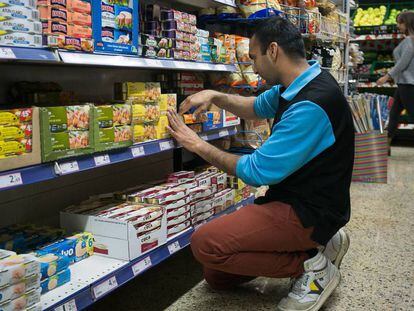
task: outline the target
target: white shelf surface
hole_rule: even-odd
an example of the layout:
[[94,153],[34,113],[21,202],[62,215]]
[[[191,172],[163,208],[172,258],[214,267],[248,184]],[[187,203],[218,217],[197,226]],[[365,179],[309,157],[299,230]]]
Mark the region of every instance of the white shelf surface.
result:
[[379,35],[358,35],[354,38],[351,39],[351,41],[369,41],[384,40],[403,39],[404,37],[404,35],[400,34],[381,34]]

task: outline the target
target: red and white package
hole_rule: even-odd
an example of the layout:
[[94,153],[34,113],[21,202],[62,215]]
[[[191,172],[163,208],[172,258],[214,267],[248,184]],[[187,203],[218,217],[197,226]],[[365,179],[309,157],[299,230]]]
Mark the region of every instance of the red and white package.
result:
[[146,196],[143,197],[145,203],[152,204],[167,204],[170,202],[176,201],[181,199],[187,196],[187,189],[183,188],[177,188],[172,188],[160,191],[156,193]]
[[221,191],[225,189],[227,186],[227,174],[225,173],[216,173],[211,177],[211,181],[212,185],[216,185],[217,187],[217,191]]
[[161,226],[161,222],[162,222],[161,218],[159,218],[151,222],[148,222],[137,227],[137,236],[140,236],[145,234],[151,231],[159,229]]
[[179,224],[188,220],[191,219],[191,213],[189,212],[186,213],[181,215],[173,218],[168,219],[167,222],[167,227],[168,227]]
[[188,194],[190,201],[194,201],[202,199],[210,196],[215,193],[214,188],[207,186],[201,186],[189,190],[189,194]]
[[208,219],[212,216],[214,215],[214,210],[211,210],[204,213],[199,214],[193,217],[192,220],[194,226]]
[[167,229],[167,237],[169,238],[174,235],[183,231],[191,227],[192,224],[191,220],[188,220],[184,222],[176,225],[168,226]]
[[178,183],[180,183],[185,180],[190,178],[194,178],[195,174],[194,171],[178,171],[180,172],[175,172],[168,175],[167,180],[167,182]]
[[167,221],[172,218],[177,217],[190,211],[191,211],[191,205],[187,205],[189,204],[186,205],[175,209],[167,210]]

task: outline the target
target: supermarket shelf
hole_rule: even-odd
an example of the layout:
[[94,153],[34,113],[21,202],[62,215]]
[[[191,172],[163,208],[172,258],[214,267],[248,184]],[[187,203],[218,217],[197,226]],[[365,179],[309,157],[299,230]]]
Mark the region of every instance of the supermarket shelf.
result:
[[25,62],[23,61],[36,62],[58,62],[59,60],[57,53],[49,49],[37,48],[10,47],[8,46],[0,46],[0,61],[20,61]]
[[384,40],[403,39],[404,37],[404,35],[400,34],[381,34],[379,35],[358,35],[354,38],[351,39],[351,41],[367,41]]
[[[63,175],[81,172],[103,166],[126,161],[162,152],[176,148],[179,148],[172,139],[165,139],[163,140],[158,140],[141,143],[125,149],[111,150],[105,153],[95,154],[67,160],[60,160],[56,162],[46,163],[19,169],[0,173],[0,191],[7,190],[21,186],[40,182],[53,179]],[[234,135],[238,132],[236,126],[219,129],[199,134],[202,139],[208,141]]]
[[[67,311],[68,310],[81,310],[86,308],[95,302],[147,270],[157,265],[177,252],[190,244],[190,238],[195,229],[191,229],[170,240],[164,245],[130,262],[103,257],[96,255],[90,257],[71,266],[72,277],[70,282],[47,293],[41,297],[41,305],[43,310]],[[210,220],[235,211],[248,204],[254,203],[254,196],[251,196],[217,215],[213,216]]]
[[237,7],[236,6],[235,0],[196,0],[198,1],[190,0],[176,0],[176,2],[178,2],[193,6],[193,7],[202,8],[216,7],[220,6],[225,5],[233,7]]
[[397,87],[396,85],[389,85],[379,86],[375,84],[377,83],[358,83],[357,87],[360,88],[367,88],[384,89],[393,89]]
[[195,62],[160,59],[153,59],[130,56],[113,55],[95,54],[79,53],[63,51],[59,51],[59,54],[64,64],[91,66],[101,66],[122,67],[139,68],[154,69],[179,70],[202,71],[218,71],[229,72],[237,70],[234,65]]

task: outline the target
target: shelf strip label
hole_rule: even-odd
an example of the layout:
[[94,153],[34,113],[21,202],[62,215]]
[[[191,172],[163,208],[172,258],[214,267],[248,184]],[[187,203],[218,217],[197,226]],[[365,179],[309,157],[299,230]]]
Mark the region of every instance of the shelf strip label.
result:
[[79,310],[77,308],[75,299],[73,299],[64,304],[64,311],[75,311]]
[[145,156],[145,150],[143,146],[138,146],[136,147],[132,147],[131,150],[132,155],[134,158],[138,157]]
[[97,299],[109,292],[118,287],[118,284],[115,276],[112,276],[112,277],[101,283],[92,288],[93,294],[95,298],[96,299]]
[[1,176],[0,177],[0,189],[6,188],[23,184],[23,179],[22,181],[21,173],[10,173],[12,174],[8,174]]
[[226,129],[224,130],[219,131],[219,135],[218,133],[219,137],[229,136],[227,135],[229,135],[229,131]]
[[77,161],[70,161],[72,162],[67,162],[59,164],[57,161],[55,164],[55,173],[58,175],[63,175],[79,171],[79,166]]
[[150,257],[148,256],[139,262],[133,265],[132,268],[133,275],[135,276],[141,273],[146,270],[152,266],[152,262]]
[[95,156],[94,159],[95,165],[98,166],[106,165],[111,163],[111,162],[110,158],[108,154],[104,154],[104,155]]
[[168,248],[170,255],[171,255],[180,250],[181,248],[180,243],[179,245],[179,241],[177,241],[173,243],[169,245],[168,244]]
[[0,47],[0,59],[16,59],[16,56],[11,48]]
[[174,144],[172,140],[167,141],[161,142],[160,141],[159,146],[161,151],[163,151],[167,150],[172,149],[174,148]]

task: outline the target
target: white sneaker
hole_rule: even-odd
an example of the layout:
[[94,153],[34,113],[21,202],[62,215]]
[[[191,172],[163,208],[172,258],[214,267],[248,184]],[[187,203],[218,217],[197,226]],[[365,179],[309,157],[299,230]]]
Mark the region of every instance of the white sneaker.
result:
[[323,254],[339,269],[343,258],[347,252],[349,248],[350,244],[350,239],[348,234],[341,228],[331,239],[327,244],[323,251]]
[[340,273],[336,266],[332,264],[324,254],[320,252],[312,258],[304,262],[304,266],[305,272],[298,278],[294,280],[291,290],[287,297],[283,298],[277,307],[278,310],[285,311],[314,311],[319,310],[330,295],[340,282]]

